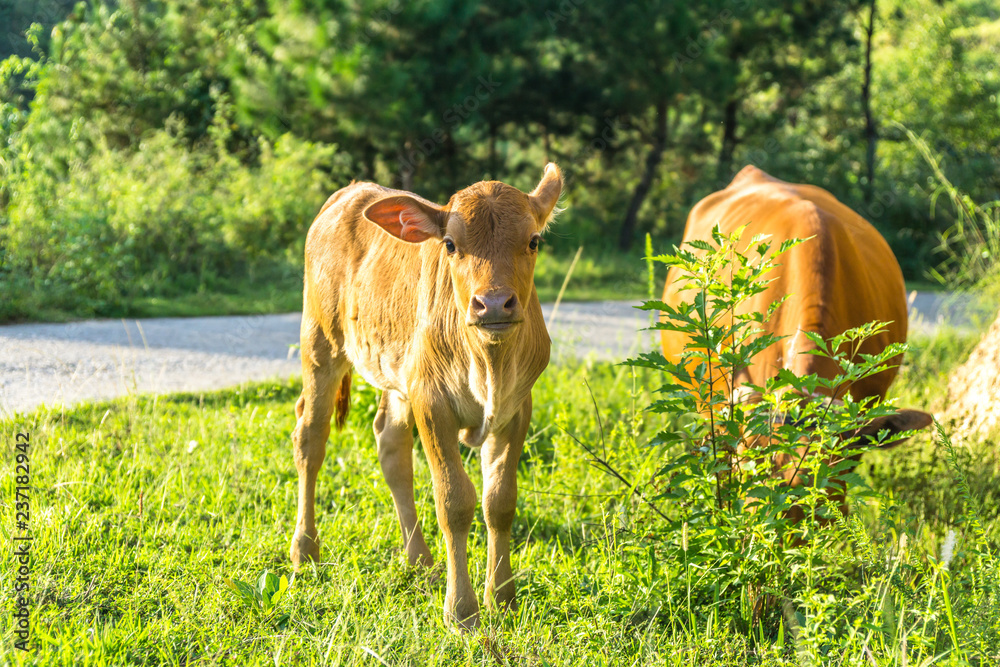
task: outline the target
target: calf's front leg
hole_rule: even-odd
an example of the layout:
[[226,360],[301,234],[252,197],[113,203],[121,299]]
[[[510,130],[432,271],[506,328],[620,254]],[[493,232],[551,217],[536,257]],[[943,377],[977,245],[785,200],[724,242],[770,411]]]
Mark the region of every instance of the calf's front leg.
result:
[[483,509],[488,535],[488,552],[484,604],[488,607],[504,610],[517,608],[510,552],[511,528],[516,511],[517,489],[517,468],[531,416],[531,396],[524,403],[521,410],[505,428],[487,438],[482,448],[481,455],[483,478]]
[[411,403],[416,423],[431,470],[437,518],[445,539],[447,554],[447,580],[444,607],[445,621],[469,630],[479,625],[479,604],[469,578],[467,544],[476,504],[476,490],[464,469],[458,442],[458,430],[455,417],[446,401],[431,402],[411,395]]

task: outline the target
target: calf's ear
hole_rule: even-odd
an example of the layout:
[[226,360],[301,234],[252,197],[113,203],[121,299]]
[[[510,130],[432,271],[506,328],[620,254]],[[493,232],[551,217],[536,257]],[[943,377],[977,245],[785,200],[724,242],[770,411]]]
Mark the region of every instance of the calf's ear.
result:
[[910,409],[900,409],[895,413],[875,419],[855,432],[858,446],[864,446],[870,442],[869,438],[877,438],[879,433],[883,431],[888,431],[886,438],[878,444],[879,448],[885,449],[894,447],[906,441],[909,436],[903,437],[895,437],[900,434],[926,428],[933,422],[933,415],[922,411]]
[[542,179],[529,196],[531,206],[537,222],[539,231],[545,228],[554,216],[557,204],[562,188],[562,177],[561,172],[555,163],[547,163]]
[[377,200],[366,208],[363,214],[365,218],[380,227],[389,234],[406,242],[417,243],[433,238],[443,238],[447,217],[447,211],[437,205],[406,195],[396,195]]

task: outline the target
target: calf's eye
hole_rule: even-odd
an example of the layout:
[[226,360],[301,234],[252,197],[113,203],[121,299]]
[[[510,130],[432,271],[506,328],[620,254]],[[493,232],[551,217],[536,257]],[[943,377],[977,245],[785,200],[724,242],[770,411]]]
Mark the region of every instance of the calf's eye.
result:
[[447,251],[449,255],[456,253],[456,246],[451,238],[445,238],[444,243]]
[[534,235],[529,242],[529,250],[533,251],[537,250],[540,240],[540,237]]

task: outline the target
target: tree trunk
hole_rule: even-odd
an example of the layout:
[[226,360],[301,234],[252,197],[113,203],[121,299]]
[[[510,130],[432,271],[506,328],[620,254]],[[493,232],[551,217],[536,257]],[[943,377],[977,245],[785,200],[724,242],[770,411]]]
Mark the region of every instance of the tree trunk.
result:
[[494,179],[498,179],[497,158],[497,152],[496,148],[497,138],[497,128],[495,123],[491,121],[489,125],[489,170],[490,178]]
[[403,145],[400,159],[398,177],[398,188],[407,191],[412,191],[413,183],[413,176],[416,169],[416,154],[412,147],[412,141],[406,140]]
[[876,16],[876,0],[870,0],[870,11],[868,24],[866,30],[866,48],[865,55],[864,76],[861,94],[865,118],[865,134],[867,141],[866,163],[867,171],[867,180],[863,194],[865,203],[870,203],[873,197],[875,180],[875,165],[877,137],[877,129],[871,107],[871,75],[872,65],[871,58],[874,27]]
[[657,168],[661,163],[667,140],[667,110],[666,103],[662,101],[657,103],[654,135],[652,144],[646,159],[643,174],[634,191],[624,219],[621,225],[618,243],[619,248],[624,251],[629,250],[634,240],[636,225],[639,211],[652,186]]
[[733,98],[728,101],[724,110],[724,130],[722,143],[718,159],[716,178],[720,185],[725,185],[730,179],[734,152],[738,140],[736,136],[737,118],[739,103],[738,99]]

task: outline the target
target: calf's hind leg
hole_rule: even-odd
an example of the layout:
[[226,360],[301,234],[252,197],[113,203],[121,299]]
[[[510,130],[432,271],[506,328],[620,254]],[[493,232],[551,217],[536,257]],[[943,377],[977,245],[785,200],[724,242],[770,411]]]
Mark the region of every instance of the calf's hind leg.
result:
[[412,460],[414,419],[408,401],[396,392],[387,390],[382,393],[378,410],[373,424],[378,448],[378,456],[383,475],[392,495],[402,534],[409,564],[432,565],[432,557],[426,543],[417,518],[413,487],[413,465]]
[[337,405],[339,421],[345,413],[350,383],[350,365],[339,346],[336,350],[317,324],[304,317],[301,332],[301,351],[303,375],[303,391],[296,405],[297,422],[292,435],[294,459],[298,474],[298,505],[296,525],[290,548],[290,556],[295,569],[308,560],[318,561],[320,549],[314,514],[316,480],[325,456],[326,442],[330,432],[330,420]]

